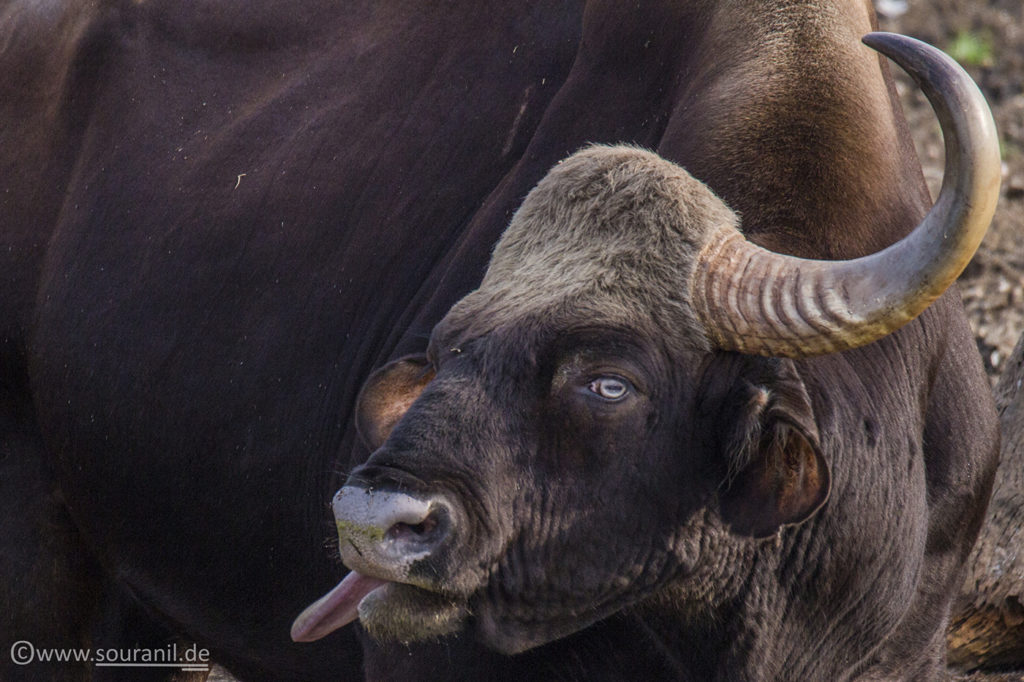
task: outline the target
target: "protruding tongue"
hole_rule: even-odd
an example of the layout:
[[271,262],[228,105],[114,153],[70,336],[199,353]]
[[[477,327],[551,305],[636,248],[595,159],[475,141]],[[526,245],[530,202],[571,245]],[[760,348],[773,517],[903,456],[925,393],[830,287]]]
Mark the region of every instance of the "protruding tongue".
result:
[[317,640],[357,619],[359,602],[369,593],[388,581],[362,575],[352,570],[336,587],[305,609],[295,620],[291,629],[291,638],[297,642],[308,642]]

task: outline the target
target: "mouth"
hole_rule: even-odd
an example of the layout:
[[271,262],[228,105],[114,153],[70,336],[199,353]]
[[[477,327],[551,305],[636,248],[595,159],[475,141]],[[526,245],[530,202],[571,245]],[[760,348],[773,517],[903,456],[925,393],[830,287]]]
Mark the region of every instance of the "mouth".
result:
[[460,629],[468,614],[465,603],[411,585],[375,578],[351,571],[336,587],[305,609],[295,620],[291,629],[291,638],[297,642],[309,642],[317,640],[358,619],[371,636],[380,641],[394,640],[408,642],[446,635]]
[[293,641],[314,641],[357,620],[374,639],[407,642],[448,634],[460,628],[468,614],[467,597],[454,595],[450,588],[458,584],[446,579],[457,516],[455,504],[440,495],[415,496],[392,490],[376,490],[348,484],[336,493],[332,505],[338,533],[340,559],[352,570],[337,586],[305,609],[294,621],[291,631]]

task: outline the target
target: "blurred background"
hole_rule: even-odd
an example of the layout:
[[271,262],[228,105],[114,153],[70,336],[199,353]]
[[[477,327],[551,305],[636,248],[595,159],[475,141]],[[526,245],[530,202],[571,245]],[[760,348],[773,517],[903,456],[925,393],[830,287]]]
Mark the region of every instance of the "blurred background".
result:
[[[909,35],[939,47],[957,59],[979,84],[991,107],[1001,139],[1003,166],[1002,196],[992,225],[977,255],[960,278],[960,286],[985,366],[994,384],[1024,327],[1024,0],[875,0],[881,29]],[[897,67],[893,70],[933,198],[937,193],[942,178],[943,146],[938,124],[925,99]]]

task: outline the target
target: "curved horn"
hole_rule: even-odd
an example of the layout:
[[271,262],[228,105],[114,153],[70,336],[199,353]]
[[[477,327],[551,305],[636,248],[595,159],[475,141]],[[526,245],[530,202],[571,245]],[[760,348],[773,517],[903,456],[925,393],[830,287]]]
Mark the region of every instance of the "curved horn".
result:
[[692,280],[691,299],[710,337],[720,348],[761,355],[799,357],[835,352],[866,344],[889,334],[917,316],[956,279],[975,252],[991,220],[999,192],[1001,164],[997,136],[990,111],[975,84],[954,60],[935,48],[908,37],[885,33],[869,33],[862,42],[897,62],[921,86],[937,115],[945,138],[946,156],[943,182],[937,202],[910,235],[878,253],[847,261],[808,260],[773,253],[747,241],[731,227],[718,230],[700,251]]

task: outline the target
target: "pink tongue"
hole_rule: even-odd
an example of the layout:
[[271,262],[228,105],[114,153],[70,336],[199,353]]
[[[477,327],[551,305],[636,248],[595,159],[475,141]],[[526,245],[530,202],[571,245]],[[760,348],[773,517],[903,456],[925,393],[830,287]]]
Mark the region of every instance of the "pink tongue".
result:
[[359,603],[368,593],[387,583],[387,581],[361,575],[353,570],[332,590],[305,609],[295,620],[291,629],[291,638],[297,642],[307,642],[317,640],[357,619]]

